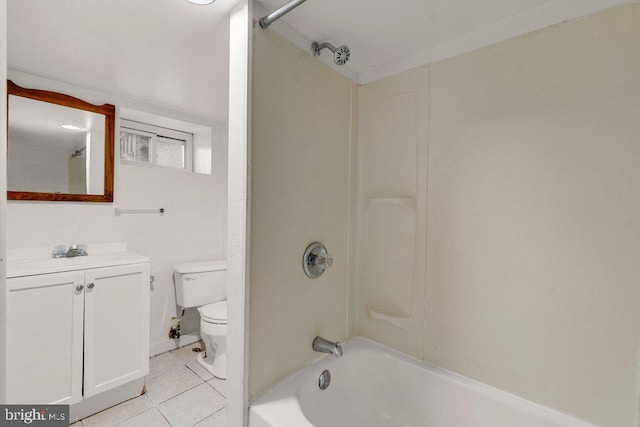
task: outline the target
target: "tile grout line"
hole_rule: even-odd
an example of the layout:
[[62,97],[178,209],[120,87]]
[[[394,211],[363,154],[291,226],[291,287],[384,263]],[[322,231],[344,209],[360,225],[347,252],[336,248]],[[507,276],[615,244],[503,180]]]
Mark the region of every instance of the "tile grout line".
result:
[[225,410],[227,407],[226,405],[221,408],[206,416],[200,420],[194,423],[191,427],[195,427],[196,425],[209,418],[213,416],[221,411]]
[[[113,425],[115,426],[120,425],[146,412],[154,409],[158,411],[162,417],[171,426],[173,426],[170,421],[161,410],[160,406],[179,396],[196,388],[202,385],[203,383],[208,385],[219,397],[223,399],[225,403],[223,407],[206,416],[192,425],[192,427],[210,417],[227,408],[226,400],[226,396],[213,385],[208,382],[218,378],[214,376],[207,381],[187,364],[196,359],[185,361],[174,354],[173,353],[178,350],[171,350],[159,355],[156,355],[151,358],[160,356],[162,354],[169,354],[173,360],[179,362],[179,366],[184,366],[200,380],[199,383],[177,394],[157,403],[151,399],[148,392],[147,392],[129,400],[132,400],[144,396],[148,399],[152,406],[121,421]],[[86,427],[83,419],[76,422],[79,423],[79,427]],[[105,409],[105,411],[109,409],[114,408],[124,403],[122,402],[109,408]],[[166,372],[159,372],[158,376],[162,375]]]
[[192,360],[185,362],[173,354],[173,350],[169,352],[175,359],[179,361],[190,371],[203,381],[195,386],[181,392],[176,395],[157,404],[152,401],[153,405],[167,421],[171,425],[172,425],[170,421],[164,414],[159,406],[187,392],[192,390],[197,387],[201,386],[203,383],[208,385],[211,388],[225,401],[225,405],[223,407],[199,420],[192,425],[192,427],[217,413],[223,410],[227,407],[226,402],[226,396],[221,393],[218,389],[208,382],[216,378],[217,377],[213,376],[207,381],[188,365]]
[[192,424],[191,427],[193,427],[210,417],[218,411],[217,411],[213,413],[208,415]]
[[149,398],[154,404],[154,406],[158,406],[171,400],[187,392],[192,390],[197,387],[198,387],[207,381],[203,381],[191,387],[162,401],[156,404],[151,398]]
[[201,376],[194,370],[189,366],[187,365],[185,365],[185,367],[195,374],[200,378],[204,380],[206,382],[214,378],[216,377],[214,376],[208,380],[205,379]]
[[173,426],[173,424],[171,422],[160,409],[158,406],[156,409],[165,420],[167,422],[169,426]]
[[[158,409],[154,407],[156,406],[148,408],[147,409],[133,416],[119,422],[114,425],[114,427],[122,424],[144,413],[153,409]],[[163,417],[164,417],[160,411],[158,410]]]

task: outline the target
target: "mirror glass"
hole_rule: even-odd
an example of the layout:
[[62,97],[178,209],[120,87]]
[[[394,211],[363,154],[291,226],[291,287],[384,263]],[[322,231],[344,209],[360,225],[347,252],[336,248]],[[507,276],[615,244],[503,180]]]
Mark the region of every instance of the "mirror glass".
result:
[[[8,111],[8,154],[7,173],[8,199],[15,200],[112,201],[113,197],[113,106],[96,106],[62,94],[21,88],[9,82]],[[112,112],[100,111],[105,107]]]

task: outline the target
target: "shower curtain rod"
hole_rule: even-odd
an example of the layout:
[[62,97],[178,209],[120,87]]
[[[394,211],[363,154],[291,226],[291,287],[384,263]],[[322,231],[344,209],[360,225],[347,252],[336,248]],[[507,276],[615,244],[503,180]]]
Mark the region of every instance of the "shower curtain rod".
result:
[[307,0],[292,0],[286,4],[275,11],[266,16],[261,18],[259,21],[261,28],[265,29],[270,26],[273,22],[277,20]]

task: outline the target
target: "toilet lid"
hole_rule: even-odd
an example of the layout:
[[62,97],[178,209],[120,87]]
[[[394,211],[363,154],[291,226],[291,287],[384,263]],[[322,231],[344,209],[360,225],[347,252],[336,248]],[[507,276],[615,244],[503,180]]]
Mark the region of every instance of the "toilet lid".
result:
[[202,317],[206,320],[218,323],[227,321],[227,300],[222,301],[206,305],[199,308],[198,309]]

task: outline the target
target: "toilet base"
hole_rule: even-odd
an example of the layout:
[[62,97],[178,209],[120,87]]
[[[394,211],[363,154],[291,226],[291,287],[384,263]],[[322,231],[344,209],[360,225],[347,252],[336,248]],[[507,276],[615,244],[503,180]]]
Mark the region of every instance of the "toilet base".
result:
[[227,332],[227,327],[226,323],[214,323],[206,321],[201,317],[200,328],[200,334],[205,346],[205,353],[198,355],[197,359],[200,364],[212,374],[216,377],[222,379],[226,379],[227,375],[227,352],[226,348]]
[[219,355],[216,357],[210,356],[206,357],[204,352],[200,352],[197,357],[197,362],[206,369],[213,375],[217,378],[221,379],[226,380],[226,353]]

